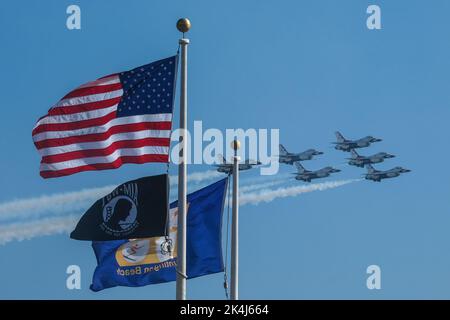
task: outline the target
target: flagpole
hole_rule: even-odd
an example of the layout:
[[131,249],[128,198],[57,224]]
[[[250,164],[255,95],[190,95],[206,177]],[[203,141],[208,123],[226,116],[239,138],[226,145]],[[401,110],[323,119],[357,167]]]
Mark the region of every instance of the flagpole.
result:
[[233,166],[233,184],[232,207],[232,219],[231,242],[231,275],[230,296],[231,300],[238,300],[238,233],[239,195],[239,162],[240,158],[237,154],[237,151],[240,147],[240,143],[237,139],[232,142],[232,148],[234,149]]
[[180,107],[180,148],[180,161],[178,173],[178,215],[177,238],[177,265],[176,288],[176,300],[186,300],[186,245],[187,195],[187,167],[186,163],[187,145],[187,140],[185,135],[187,127],[187,47],[190,40],[184,37],[184,33],[189,31],[191,25],[188,19],[184,18],[177,21],[177,29],[183,33],[183,37],[178,41],[181,47],[181,84]]

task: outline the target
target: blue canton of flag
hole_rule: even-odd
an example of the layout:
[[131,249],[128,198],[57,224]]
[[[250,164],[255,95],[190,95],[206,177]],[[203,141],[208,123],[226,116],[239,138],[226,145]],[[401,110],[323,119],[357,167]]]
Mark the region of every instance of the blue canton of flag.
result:
[[175,73],[176,75],[177,56],[167,58],[118,74],[124,90],[122,99],[117,110],[117,117],[123,117],[146,114],[157,114],[164,113],[171,114],[173,108],[174,88],[176,80]]
[[[108,288],[118,286],[136,287],[172,281],[176,281],[176,252],[177,219],[178,213],[177,202],[173,202],[170,206],[169,225],[169,241],[164,237],[158,237],[128,240],[93,242],[92,245],[97,259],[98,265],[94,273],[91,290],[98,291]],[[187,273],[188,279],[223,271],[222,246],[222,213],[228,178],[226,178],[188,195],[186,254]]]

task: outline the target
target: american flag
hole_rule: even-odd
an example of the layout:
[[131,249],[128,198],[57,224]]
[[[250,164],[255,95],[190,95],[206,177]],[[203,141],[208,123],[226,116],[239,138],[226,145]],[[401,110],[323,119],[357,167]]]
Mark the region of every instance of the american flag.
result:
[[117,168],[126,163],[168,162],[177,68],[177,55],[124,72],[107,76],[83,85],[70,92],[48,111],[47,115],[39,119],[32,132],[33,141],[41,156],[40,175],[44,178],[59,177],[90,170],[100,170]]

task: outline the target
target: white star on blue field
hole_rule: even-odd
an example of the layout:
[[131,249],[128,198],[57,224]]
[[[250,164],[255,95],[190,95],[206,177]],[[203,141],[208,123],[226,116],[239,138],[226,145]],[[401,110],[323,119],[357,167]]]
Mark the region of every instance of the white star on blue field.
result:
[[176,64],[177,58],[176,56],[157,61],[144,66],[138,67],[129,71],[120,73],[120,77],[123,84],[124,95],[121,102],[118,107],[117,117],[154,113],[169,113],[172,111],[173,91],[173,75],[176,71]]
[[[398,166],[413,170],[399,177],[379,182],[359,181],[333,188],[242,206],[240,212],[240,299],[373,299],[450,298],[449,205],[450,183],[448,133],[450,114],[450,50],[448,18],[450,2],[444,0],[428,1],[331,1],[180,1],[76,1],[82,10],[81,30],[68,30],[65,25],[67,1],[17,1],[3,3],[0,13],[2,120],[0,127],[1,169],[0,206],[11,201],[117,185],[136,178],[165,172],[166,164],[127,164],[116,170],[82,172],[71,176],[44,180],[39,175],[39,155],[32,142],[31,131],[38,118],[67,93],[82,84],[106,75],[133,69],[176,54],[181,35],[174,26],[180,17],[189,17],[191,21],[188,74],[188,123],[191,130],[194,120],[203,120],[203,130],[210,128],[280,128],[280,141],[292,153],[314,148],[325,153],[303,163],[310,170],[330,165],[342,170],[319,182],[359,179],[366,170],[344,164],[349,154],[333,149],[334,132],[338,130],[348,139],[371,135],[384,140],[360,151],[360,155],[369,155],[383,151],[397,156],[374,167],[385,170]],[[96,293],[89,290],[96,260],[89,242],[71,240],[66,232],[50,234],[0,245],[0,299],[175,299],[175,282],[136,288],[117,287]],[[123,108],[135,106],[118,112],[140,112],[146,106],[163,109],[173,98],[161,75],[156,74],[137,100],[123,100]],[[86,208],[81,204],[63,212],[65,199],[54,205],[50,197],[46,209],[36,207],[19,220],[12,211],[0,217],[0,234],[5,220],[20,224],[51,216],[62,217],[82,214]],[[222,273],[188,280],[188,297],[194,299],[225,299]],[[381,7],[382,30],[368,30],[366,9],[372,3]],[[68,290],[66,269],[70,264],[81,267],[82,290]],[[366,268],[371,265],[379,265],[382,273],[381,290],[368,290]],[[265,185],[270,189],[303,185],[293,177],[295,166],[281,165],[279,175],[289,180],[278,185]],[[242,171],[241,184],[251,190],[260,177],[259,170]],[[173,128],[178,128],[179,110],[179,82],[178,78]],[[189,165],[189,174],[213,169],[204,165]],[[170,175],[177,175],[176,165],[170,165]]]

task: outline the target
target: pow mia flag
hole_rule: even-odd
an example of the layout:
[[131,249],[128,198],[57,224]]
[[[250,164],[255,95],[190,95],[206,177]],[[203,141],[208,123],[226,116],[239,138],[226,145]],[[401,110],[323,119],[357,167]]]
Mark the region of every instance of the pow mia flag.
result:
[[81,218],[76,227],[70,236],[73,239],[81,240],[102,241],[136,238],[158,237],[167,235],[168,197],[168,174],[154,176],[141,178],[136,180],[129,181],[119,186],[109,194],[94,203]]

